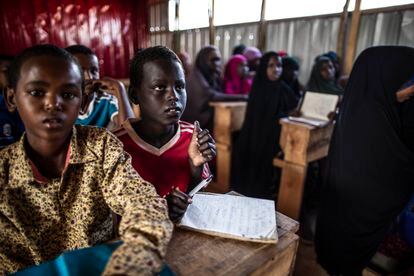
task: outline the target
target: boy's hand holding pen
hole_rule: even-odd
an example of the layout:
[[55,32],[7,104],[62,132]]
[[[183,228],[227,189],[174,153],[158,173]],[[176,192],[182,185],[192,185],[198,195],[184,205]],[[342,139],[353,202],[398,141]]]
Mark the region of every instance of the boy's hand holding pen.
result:
[[192,203],[192,198],[188,195],[180,190],[179,188],[175,187],[173,187],[171,192],[166,196],[166,199],[168,204],[169,216],[171,220],[175,223],[179,222],[183,216],[187,209],[188,205]]
[[212,179],[214,175],[210,175],[207,179],[202,180],[196,187],[187,194],[180,191],[179,187],[173,187],[170,193],[165,197],[168,203],[169,215],[170,219],[175,223],[179,222],[183,216],[187,209],[188,205],[192,203],[192,196],[200,190],[208,185]]
[[[192,178],[195,183],[201,181],[201,175],[204,163],[211,161],[216,155],[216,149],[214,140],[207,129],[201,130],[197,120],[194,124],[194,129],[191,141],[189,145],[188,152],[192,173]],[[194,190],[190,192],[190,195],[183,192],[177,187],[173,187],[170,193],[166,197],[168,205],[170,219],[175,223],[179,222],[185,213],[188,206],[192,201],[192,195],[199,190],[207,185],[211,181],[212,177],[211,175],[209,178],[199,183]]]

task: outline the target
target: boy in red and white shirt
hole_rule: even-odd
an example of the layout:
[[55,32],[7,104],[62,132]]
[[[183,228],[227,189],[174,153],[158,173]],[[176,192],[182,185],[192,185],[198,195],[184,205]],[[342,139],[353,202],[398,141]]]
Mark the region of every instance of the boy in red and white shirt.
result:
[[135,104],[139,104],[141,113],[141,119],[129,119],[115,133],[124,144],[124,148],[132,157],[132,165],[144,179],[152,183],[160,195],[166,197],[168,203],[170,219],[176,222],[182,218],[191,199],[186,193],[203,179],[210,175],[207,163],[215,157],[216,153],[215,142],[206,129],[201,130],[198,121],[193,125],[179,120],[184,110],[186,103],[185,77],[182,65],[176,54],[166,47],[157,46],[148,48],[136,54],[131,62],[130,71],[130,81],[129,98]]

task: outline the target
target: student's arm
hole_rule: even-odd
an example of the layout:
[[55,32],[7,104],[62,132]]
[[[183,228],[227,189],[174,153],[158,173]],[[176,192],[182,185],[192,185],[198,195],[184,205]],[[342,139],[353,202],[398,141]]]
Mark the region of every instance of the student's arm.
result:
[[120,236],[124,243],[114,252],[105,270],[105,274],[151,275],[159,271],[162,267],[162,261],[166,253],[167,245],[170,239],[173,228],[170,220],[168,219],[166,201],[158,196],[153,185],[143,180],[133,168],[128,154],[123,151],[122,144],[112,135],[108,135],[108,139],[105,148],[105,159],[103,166],[106,175],[101,187],[106,201],[110,208],[116,213],[122,216],[120,227]]
[[131,104],[129,102],[125,87],[122,82],[108,77],[105,77],[99,80],[102,84],[101,88],[105,91],[109,92],[117,98],[118,102],[118,113],[115,117],[114,120],[118,128],[126,119],[135,117]]
[[[188,150],[191,173],[191,182],[188,189],[189,191],[200,182],[203,178],[207,178],[210,173],[207,162],[211,161],[216,155],[216,151],[215,142],[207,130],[201,130],[197,120],[194,124],[194,129]],[[176,188],[170,192],[166,198],[168,203],[169,217],[174,222],[179,222],[186,211],[188,205],[192,203],[192,200],[190,196]]]

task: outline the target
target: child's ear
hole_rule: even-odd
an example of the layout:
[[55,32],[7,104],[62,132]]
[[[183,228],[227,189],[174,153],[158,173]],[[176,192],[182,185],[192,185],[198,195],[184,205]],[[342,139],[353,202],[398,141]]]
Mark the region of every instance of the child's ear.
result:
[[137,92],[134,88],[130,86],[128,89],[128,96],[130,100],[133,104],[137,105],[139,104],[138,95],[137,97]]
[[9,112],[13,112],[17,110],[17,107],[15,99],[15,90],[12,88],[8,88],[10,87],[6,88],[3,96],[4,96],[5,101],[7,108]]

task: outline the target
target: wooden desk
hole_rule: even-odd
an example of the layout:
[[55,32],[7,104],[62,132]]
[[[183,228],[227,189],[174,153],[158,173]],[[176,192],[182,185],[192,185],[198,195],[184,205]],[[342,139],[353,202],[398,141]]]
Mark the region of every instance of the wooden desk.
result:
[[215,183],[209,185],[218,192],[228,192],[230,189],[229,185],[230,183],[230,177],[232,142],[232,132],[241,129],[244,119],[247,103],[248,102],[211,102],[210,106],[214,107],[215,111],[214,124],[214,138],[216,142],[217,152],[216,163],[217,161],[217,178]]
[[280,140],[280,145],[284,154],[284,160],[274,159],[274,165],[282,168],[282,173],[277,202],[277,210],[282,213],[292,218],[297,219],[299,218],[308,163],[323,158],[328,154],[329,144],[333,129],[333,123],[323,127],[315,127],[300,123],[290,121],[285,118],[280,120],[282,126]]
[[192,231],[176,228],[169,246],[166,257],[167,263],[174,272],[178,275],[286,275],[290,275],[293,269],[298,245],[298,236],[294,233],[299,229],[299,224],[295,221],[277,212],[277,219],[279,239],[278,244],[269,244],[246,242],[212,236]]

